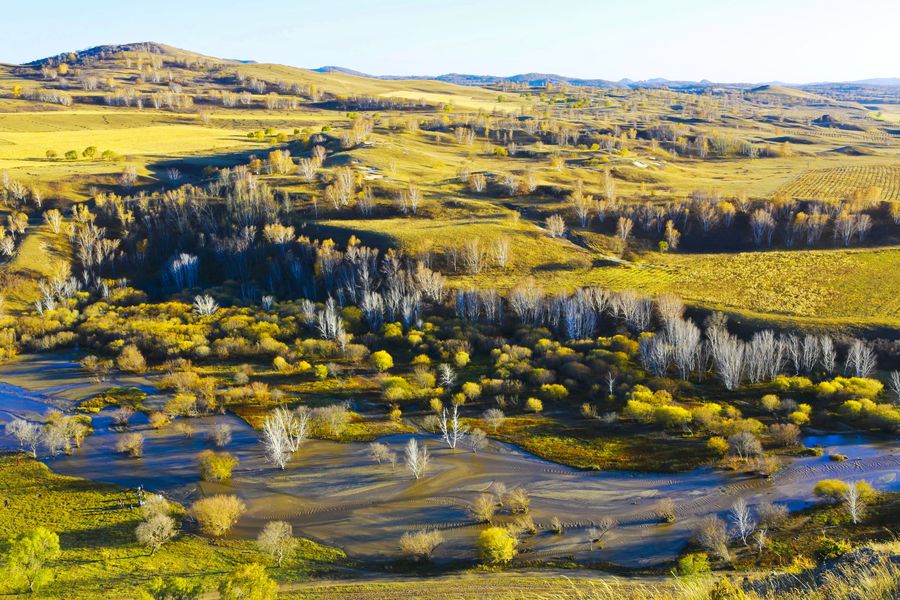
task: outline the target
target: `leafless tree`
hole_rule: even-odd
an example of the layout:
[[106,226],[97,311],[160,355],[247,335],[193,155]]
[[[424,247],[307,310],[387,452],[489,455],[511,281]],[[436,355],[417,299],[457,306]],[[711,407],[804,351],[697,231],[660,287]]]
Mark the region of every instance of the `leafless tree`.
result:
[[463,248],[463,261],[468,272],[472,274],[478,274],[483,270],[484,256],[484,251],[478,238],[471,238],[465,241]]
[[547,218],[545,223],[549,233],[552,238],[560,238],[564,236],[566,231],[566,226],[564,220],[560,215],[554,214]]
[[626,243],[632,231],[634,224],[632,219],[625,217],[619,217],[618,222],[617,220],[616,234],[623,244]]
[[456,449],[457,445],[468,434],[468,426],[463,423],[459,420],[458,405],[454,404],[449,414],[446,408],[443,408],[440,419],[440,427],[444,441],[452,449]]
[[414,475],[415,479],[419,479],[426,473],[430,459],[427,448],[424,444],[419,444],[415,438],[410,438],[405,448],[405,463],[410,472]]
[[683,315],[685,310],[683,300],[672,294],[660,294],[655,298],[657,315],[662,323],[665,331],[671,337],[674,325]]
[[842,496],[845,506],[853,524],[857,524],[862,516],[865,506],[860,494],[858,486],[854,484],[850,484]]
[[469,181],[469,185],[474,192],[478,193],[482,193],[486,188],[487,182],[484,174],[480,173],[475,173],[470,176]]
[[768,545],[768,530],[763,527],[759,527],[755,532],[753,536],[753,542],[757,549],[758,554],[761,555]]
[[138,543],[149,548],[151,556],[163,545],[177,535],[177,527],[174,519],[170,516],[166,514],[155,514],[145,521],[138,525],[135,531]]
[[28,449],[33,458],[37,458],[37,449],[41,442],[42,432],[40,425],[20,418],[15,418],[5,425],[6,433],[14,437],[17,441],[21,449]]
[[692,372],[698,367],[701,348],[701,336],[700,329],[690,320],[683,320],[679,318],[671,322],[667,336],[672,350],[672,358],[682,380],[687,380]]
[[404,555],[418,561],[430,560],[435,550],[444,540],[443,535],[440,531],[434,530],[422,530],[417,532],[407,532],[402,535],[400,542],[400,548]]
[[876,355],[873,349],[867,344],[859,339],[853,341],[848,349],[845,371],[850,374],[857,377],[869,377],[875,369],[877,365]]
[[450,364],[446,363],[441,363],[438,367],[439,382],[441,386],[449,390],[455,386],[457,378],[456,372]]
[[282,521],[272,521],[267,523],[257,538],[257,544],[262,551],[275,559],[280,569],[285,558],[293,554],[299,542],[293,535],[292,527],[288,522]]
[[756,524],[752,517],[752,514],[749,507],[743,498],[739,498],[732,506],[729,512],[729,517],[735,530],[736,536],[740,538],[745,545],[747,545],[747,538],[752,534],[756,527]]
[[503,423],[506,418],[502,410],[496,408],[492,408],[487,410],[483,413],[482,418],[486,425],[492,427],[495,433],[496,433],[498,429]]
[[782,504],[775,504],[765,501],[756,506],[760,525],[768,529],[778,529],[784,524],[788,516],[788,510],[786,506]]
[[897,402],[900,402],[900,371],[892,371],[890,375],[890,380],[889,384],[891,389],[895,396]]
[[227,423],[222,423],[220,422],[215,425],[212,432],[211,438],[214,444],[218,447],[225,447],[231,442],[232,436],[232,427]]
[[508,195],[513,196],[517,193],[520,187],[520,182],[518,177],[512,174],[508,173],[503,175],[502,180],[502,184],[504,188],[506,188]]
[[728,439],[729,453],[737,457],[742,460],[745,460],[762,455],[762,447],[758,439],[753,433],[747,431],[743,431],[731,435]]
[[574,213],[579,220],[581,227],[586,228],[590,221],[591,215],[594,211],[596,206],[593,196],[584,194],[579,191],[572,195],[571,199],[573,206]]
[[209,295],[197,295],[194,299],[193,306],[196,313],[201,316],[211,316],[219,310],[219,304]]
[[333,297],[329,297],[325,304],[324,310],[316,312],[316,324],[320,334],[323,339],[338,341],[345,337],[344,323],[337,305]]
[[744,372],[744,343],[739,339],[730,335],[724,327],[711,327],[707,332],[707,345],[712,359],[718,373],[726,389],[733,390],[740,385]]
[[263,443],[266,453],[267,459],[281,469],[285,468],[289,459],[300,447],[307,437],[308,432],[310,413],[305,407],[293,412],[283,407],[279,407],[267,415],[263,423]]
[[45,222],[50,228],[53,233],[57,235],[61,232],[62,226],[62,215],[60,211],[56,209],[49,209],[42,214]]
[[316,177],[316,173],[319,169],[319,162],[312,158],[301,158],[299,163],[297,165],[297,172],[301,174],[306,181],[311,181]]
[[837,355],[832,338],[826,335],[824,335],[819,337],[818,345],[819,349],[819,358],[822,369],[827,373],[831,374],[835,371],[837,359]]
[[508,237],[501,237],[494,240],[492,247],[492,253],[497,266],[501,269],[505,269],[508,263],[509,259],[510,245]]
[[770,246],[776,225],[774,218],[767,210],[760,208],[751,213],[750,223],[753,238],[755,245],[760,246],[765,240]]
[[640,355],[643,366],[650,372],[657,376],[664,376],[668,368],[672,351],[672,347],[668,342],[665,335],[654,335],[647,337],[643,337],[640,342]]
[[487,443],[487,436],[485,432],[475,427],[468,435],[468,443],[472,449],[473,453],[476,453],[481,449],[485,447]]
[[379,442],[373,442],[369,444],[369,455],[379,464],[385,464],[383,463],[393,464],[396,460],[396,455],[387,445]]
[[725,523],[720,519],[714,515],[710,515],[701,520],[694,534],[695,539],[699,545],[712,552],[724,560],[730,560],[730,554],[728,550],[728,535]]

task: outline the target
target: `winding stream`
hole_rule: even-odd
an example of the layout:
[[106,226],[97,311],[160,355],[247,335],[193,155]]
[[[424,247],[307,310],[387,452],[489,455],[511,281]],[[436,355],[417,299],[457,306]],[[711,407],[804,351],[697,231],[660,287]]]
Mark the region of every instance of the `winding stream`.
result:
[[[367,444],[308,441],[283,472],[266,463],[256,434],[244,421],[230,414],[192,419],[196,432],[188,438],[170,428],[150,430],[143,415],[134,416],[131,429],[145,434],[144,458],[131,460],[113,452],[119,433],[111,429],[111,409],[94,415],[94,432],[74,454],[45,459],[59,473],[131,487],[140,485],[187,503],[205,494],[235,493],[244,499],[249,509],[233,532],[237,536],[254,537],[266,520],[290,520],[297,534],[344,548],[352,556],[369,561],[396,558],[399,538],[406,531],[427,527],[443,530],[445,541],[434,554],[437,561],[474,557],[474,542],[478,528],[466,513],[466,506],[495,482],[526,487],[532,498],[531,514],[540,531],[525,541],[520,558],[599,560],[630,566],[651,565],[674,557],[687,542],[698,519],[709,514],[726,512],[736,497],[744,497],[751,506],[763,500],[785,503],[794,511],[812,503],[812,487],[819,479],[833,477],[851,481],[865,479],[878,489],[900,491],[900,452],[895,442],[856,435],[808,436],[803,443],[825,447],[824,456],[786,459],[785,467],[768,480],[705,468],[677,474],[581,471],[542,460],[509,445],[494,441],[476,455],[467,450],[450,451],[434,436],[414,435],[428,445],[433,461],[426,477],[417,481],[400,465],[395,471],[368,458]],[[18,415],[37,420],[49,410],[64,408],[98,390],[79,376],[76,363],[44,358],[36,365],[30,360],[0,369],[0,423]],[[232,481],[226,484],[200,482],[195,457],[210,445],[207,434],[221,420],[232,425],[233,439],[226,449],[241,459]],[[606,538],[602,549],[589,552],[586,529],[603,516],[615,517],[620,525]],[[672,526],[659,524],[653,509],[660,498],[672,498],[679,518]],[[380,439],[401,455],[410,434]],[[544,531],[554,516],[567,527],[564,536]],[[112,385],[139,385],[152,392],[151,384],[140,378],[125,378]],[[831,462],[827,455],[836,451],[849,457],[846,462]],[[14,441],[0,433],[0,448],[15,448]],[[163,402],[163,397],[151,397],[149,402]]]

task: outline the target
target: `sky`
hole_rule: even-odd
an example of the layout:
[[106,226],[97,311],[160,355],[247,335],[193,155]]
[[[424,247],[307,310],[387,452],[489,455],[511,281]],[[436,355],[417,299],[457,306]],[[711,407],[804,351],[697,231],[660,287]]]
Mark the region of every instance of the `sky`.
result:
[[279,63],[310,68],[331,64],[372,74],[436,75],[450,72],[499,75],[538,72],[588,78],[707,80],[722,82],[789,82],[842,81],[878,77],[900,77],[900,0],[486,0],[283,0],[279,2],[162,0],[149,2],[41,0],[37,2],[3,1],[0,35],[0,62],[17,63],[103,44],[154,41],[218,57]]

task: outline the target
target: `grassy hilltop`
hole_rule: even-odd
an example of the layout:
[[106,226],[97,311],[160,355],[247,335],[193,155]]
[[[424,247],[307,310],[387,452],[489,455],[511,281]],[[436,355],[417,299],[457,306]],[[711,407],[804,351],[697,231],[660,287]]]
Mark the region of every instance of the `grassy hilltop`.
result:
[[[506,290],[531,275],[550,291],[592,284],[651,293],[674,291],[693,304],[759,320],[800,326],[890,328],[900,325],[900,311],[890,287],[871,283],[895,279],[897,233],[890,214],[900,199],[897,124],[857,102],[810,91],[781,87],[687,90],[500,87],[489,89],[429,81],[385,80],[212,58],[157,44],[100,47],[20,66],[0,65],[0,173],[63,209],[101,192],[128,193],[206,181],[210,168],[265,160],[273,150],[288,150],[296,160],[323,141],[331,153],[313,180],[260,167],[263,181],[290,196],[298,217],[324,236],[356,235],[371,244],[433,254],[438,261],[465,239],[479,238],[486,250],[498,238],[509,238],[512,258],[503,269],[488,263],[478,274],[459,267],[449,273],[454,286],[491,285]],[[41,252],[69,253],[65,239],[52,235],[34,214],[5,269],[8,305],[20,309],[35,299],[34,279],[51,271]],[[799,240],[786,247],[790,222],[811,203],[828,207],[836,219],[842,202],[861,197],[874,221],[860,248],[847,249],[831,235],[830,226],[810,246]],[[342,165],[352,166],[362,188],[373,196],[375,208],[362,219],[355,199],[336,210],[322,193],[331,175]],[[762,201],[774,207],[777,231],[770,243],[754,244],[746,219]],[[423,199],[415,214],[398,214],[396,199],[411,181]],[[680,247],[658,252],[669,219],[680,233]],[[548,236],[545,220],[554,213],[563,216],[568,230],[562,237]],[[366,122],[364,139],[345,146],[340,141],[360,118]],[[585,227],[571,198],[577,186],[589,197]],[[635,223],[624,244],[616,235],[619,215]],[[710,228],[694,219],[711,209],[715,213]],[[121,173],[131,170],[134,178],[124,188]],[[470,179],[482,173],[484,190]]]

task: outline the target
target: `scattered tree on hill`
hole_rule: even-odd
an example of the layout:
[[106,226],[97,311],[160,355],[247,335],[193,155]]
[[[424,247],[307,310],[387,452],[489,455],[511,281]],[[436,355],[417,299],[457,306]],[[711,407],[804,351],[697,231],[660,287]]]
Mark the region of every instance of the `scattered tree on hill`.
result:
[[277,561],[277,565],[280,569],[285,558],[290,556],[296,549],[299,541],[293,537],[292,527],[289,523],[282,521],[273,521],[266,524],[266,525],[257,537],[257,543],[261,550]]
[[58,535],[43,527],[38,527],[13,539],[6,554],[9,581],[19,589],[34,594],[52,580],[52,571],[48,565],[57,559],[61,553]]
[[263,566],[255,563],[239,566],[223,580],[218,589],[221,600],[274,600],[278,591],[278,584],[267,575]]
[[137,526],[135,532],[138,543],[150,549],[151,556],[167,542],[176,536],[177,532],[177,527],[174,520],[171,516],[164,514],[155,514]]

